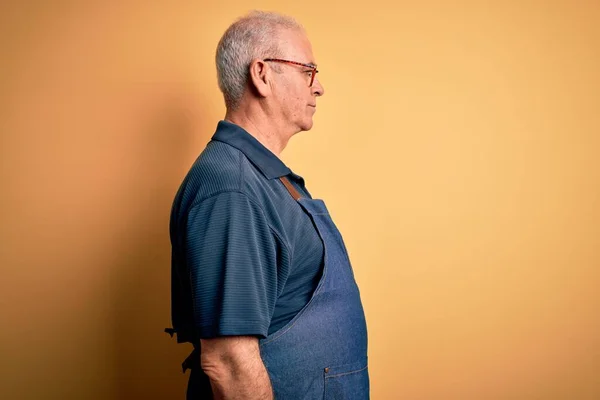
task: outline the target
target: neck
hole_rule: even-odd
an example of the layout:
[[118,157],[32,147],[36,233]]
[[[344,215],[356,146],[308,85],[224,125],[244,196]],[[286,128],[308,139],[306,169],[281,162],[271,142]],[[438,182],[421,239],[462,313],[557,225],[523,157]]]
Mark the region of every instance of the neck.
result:
[[279,157],[281,153],[285,148],[289,140],[292,135],[286,134],[285,130],[276,123],[277,119],[270,117],[262,108],[257,105],[253,107],[248,105],[242,106],[233,111],[228,109],[224,119],[241,127],[258,140],[264,146],[274,154]]

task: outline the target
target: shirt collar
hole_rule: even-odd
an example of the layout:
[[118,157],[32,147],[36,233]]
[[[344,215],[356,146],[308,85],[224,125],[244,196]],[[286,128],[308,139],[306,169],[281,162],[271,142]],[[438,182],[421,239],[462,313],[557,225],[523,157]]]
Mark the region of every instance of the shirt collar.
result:
[[216,131],[211,140],[219,141],[231,145],[239,150],[264,174],[267,179],[272,179],[281,177],[292,173],[290,169],[273,153],[263,145],[254,137],[241,127],[228,121],[219,121]]

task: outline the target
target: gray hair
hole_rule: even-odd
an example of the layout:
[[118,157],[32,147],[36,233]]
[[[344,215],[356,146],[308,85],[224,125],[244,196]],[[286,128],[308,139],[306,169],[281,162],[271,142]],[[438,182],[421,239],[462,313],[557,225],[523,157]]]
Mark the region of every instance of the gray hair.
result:
[[272,12],[254,11],[239,19],[228,28],[220,40],[216,52],[216,60],[217,74],[219,87],[224,96],[226,106],[229,110],[237,108],[244,92],[249,75],[249,66],[252,60],[258,58],[276,58],[281,57],[278,34],[281,29],[288,29],[304,31],[303,27],[291,17]]

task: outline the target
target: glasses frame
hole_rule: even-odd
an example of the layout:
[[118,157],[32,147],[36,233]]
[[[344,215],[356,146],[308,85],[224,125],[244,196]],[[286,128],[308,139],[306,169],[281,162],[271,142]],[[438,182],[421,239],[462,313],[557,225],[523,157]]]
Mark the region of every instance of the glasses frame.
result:
[[288,64],[302,66],[308,68],[312,70],[311,79],[309,86],[310,88],[313,85],[316,74],[319,72],[316,65],[308,64],[289,60],[274,58],[268,58],[263,61],[274,62],[284,63]]

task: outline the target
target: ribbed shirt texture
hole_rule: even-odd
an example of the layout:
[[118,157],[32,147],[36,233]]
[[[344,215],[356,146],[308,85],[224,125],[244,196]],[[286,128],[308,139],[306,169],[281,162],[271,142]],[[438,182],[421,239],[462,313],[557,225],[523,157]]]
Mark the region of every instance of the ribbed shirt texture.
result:
[[220,121],[213,137],[191,168],[177,192],[171,212],[170,231],[172,250],[172,320],[180,341],[194,341],[198,339],[229,335],[250,335],[265,337],[284,326],[307,304],[321,276],[323,257],[323,245],[310,217],[292,197],[278,178],[285,175],[303,196],[311,198],[302,178],[295,174],[275,155],[241,127],[226,121]]

